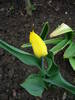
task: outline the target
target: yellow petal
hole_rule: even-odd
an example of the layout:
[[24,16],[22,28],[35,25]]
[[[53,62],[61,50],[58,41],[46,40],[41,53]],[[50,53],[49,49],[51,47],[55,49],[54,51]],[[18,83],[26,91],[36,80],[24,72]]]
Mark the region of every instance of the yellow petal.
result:
[[33,49],[35,56],[37,56],[39,58],[47,55],[48,54],[47,49],[47,47],[43,40],[41,39],[39,35],[37,35],[33,30],[31,33],[30,31],[30,35],[29,39]]

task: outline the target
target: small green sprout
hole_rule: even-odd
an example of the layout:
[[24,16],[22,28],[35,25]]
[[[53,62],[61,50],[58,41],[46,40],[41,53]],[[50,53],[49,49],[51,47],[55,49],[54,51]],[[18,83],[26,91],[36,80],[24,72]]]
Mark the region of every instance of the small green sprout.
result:
[[26,8],[27,14],[31,16],[33,11],[36,10],[36,9],[32,3],[31,0],[25,0]]

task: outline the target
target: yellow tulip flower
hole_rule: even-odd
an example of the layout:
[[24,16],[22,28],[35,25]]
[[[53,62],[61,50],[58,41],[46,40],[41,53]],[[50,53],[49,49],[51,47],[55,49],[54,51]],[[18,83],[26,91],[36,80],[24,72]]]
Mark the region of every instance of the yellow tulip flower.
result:
[[35,33],[33,29],[32,33],[31,31],[30,34],[29,40],[32,46],[34,54],[35,54],[35,56],[39,58],[42,57],[46,56],[48,54],[47,49],[47,47],[43,40],[42,40],[40,36]]

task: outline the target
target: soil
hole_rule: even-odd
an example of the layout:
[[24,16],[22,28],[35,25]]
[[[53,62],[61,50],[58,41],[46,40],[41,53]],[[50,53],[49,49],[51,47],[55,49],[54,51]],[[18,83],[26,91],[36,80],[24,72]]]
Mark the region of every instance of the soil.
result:
[[[20,9],[17,9],[17,5],[15,6],[15,2],[13,3],[15,7],[15,10],[13,11],[14,12],[10,11],[11,5],[10,0],[0,0],[0,38],[9,43],[19,48],[20,48],[21,44],[25,43],[29,41],[28,36],[29,38],[29,33],[32,29],[32,26],[34,23],[35,27],[35,31],[38,33],[40,33],[44,22],[48,21],[50,26],[50,28],[49,33],[53,31],[59,24],[64,23],[68,24],[70,26],[74,29],[75,27],[75,0],[33,0],[34,6],[35,4],[36,9],[32,14],[32,16],[27,15],[25,8],[21,4]],[[0,49],[0,100],[75,100],[75,96],[73,95],[67,91],[61,88],[55,87],[51,87],[49,90],[45,91],[44,92],[41,98],[37,98],[33,96],[32,96],[26,91],[22,88],[21,88],[19,84],[23,82],[26,78],[29,75],[36,72],[36,68],[33,68],[23,64],[17,59],[10,54],[5,51],[6,50]],[[65,61],[62,56],[63,54],[63,50],[62,52],[58,53],[55,58],[57,64],[59,65],[61,73],[66,80],[73,84],[75,84],[75,73],[72,69],[68,62],[69,61]],[[31,52],[30,48],[26,50],[29,52]],[[46,37],[49,38],[49,37],[50,36]]]

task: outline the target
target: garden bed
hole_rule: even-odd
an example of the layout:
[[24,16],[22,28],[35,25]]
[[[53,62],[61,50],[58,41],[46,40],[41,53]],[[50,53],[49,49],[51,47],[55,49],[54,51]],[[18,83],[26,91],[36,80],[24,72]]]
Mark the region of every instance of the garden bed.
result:
[[[75,26],[75,1],[73,0],[59,0],[61,1],[55,0],[42,0],[36,1],[38,0],[33,0],[34,6],[35,4],[36,9],[33,13],[32,16],[27,15],[27,14],[24,8],[17,10],[12,14],[10,11],[11,6],[9,1],[8,0],[4,1],[5,0],[1,1],[0,2],[0,38],[9,43],[19,48],[20,48],[21,44],[25,43],[29,41],[29,33],[32,29],[32,25],[34,24],[36,33],[40,34],[42,27],[44,22],[48,21],[50,26],[49,33],[53,31],[56,27],[62,23],[65,23],[72,27],[74,30]],[[33,96],[32,96],[20,86],[19,84],[21,84],[30,73],[36,73],[37,71],[37,70],[34,66],[33,68],[23,64],[17,59],[2,49],[0,49],[0,100],[38,100],[40,99]],[[75,96],[70,93],[67,91],[61,88],[55,87],[51,87],[51,88],[44,92],[41,98],[41,100],[74,100]],[[72,69],[68,62],[65,61],[62,56],[63,54],[63,52],[59,52],[55,58],[56,63],[59,65],[61,73],[66,80],[73,84],[75,84],[75,73]],[[26,49],[26,51],[31,52],[33,51],[30,49]],[[49,35],[48,38],[50,38]],[[67,99],[64,99],[65,98]]]

